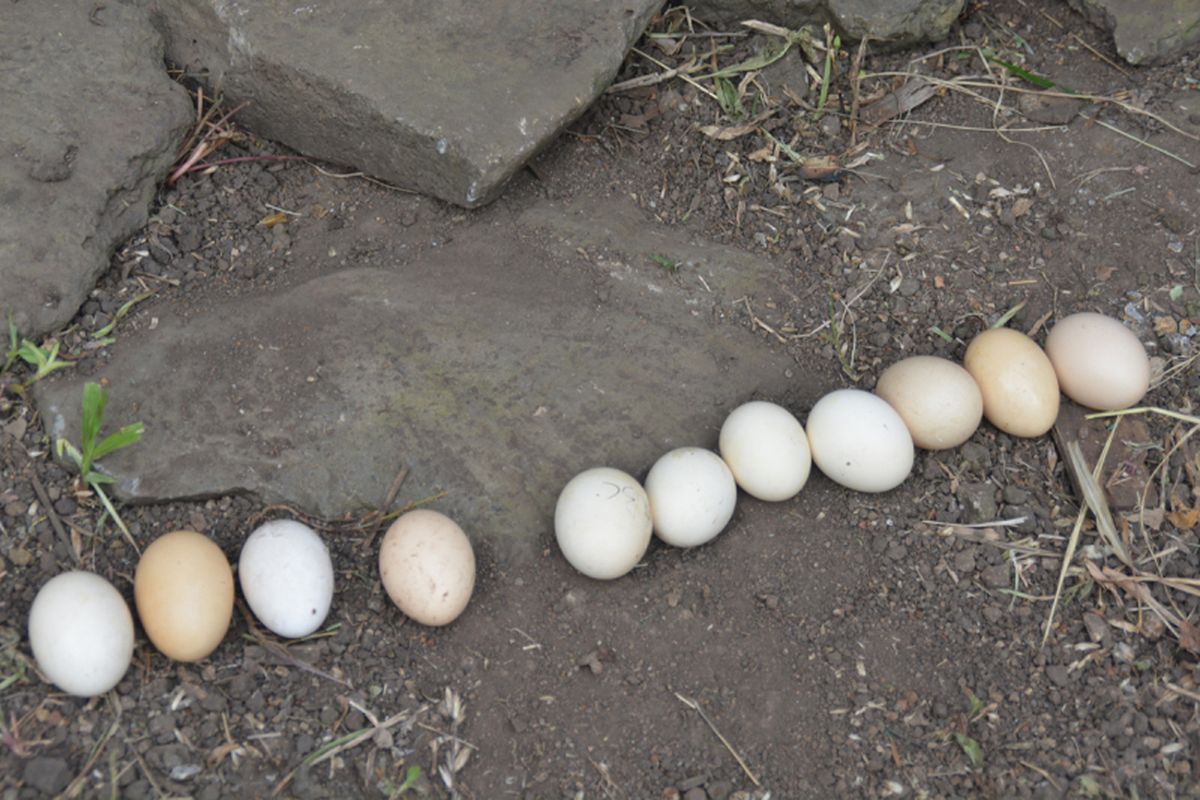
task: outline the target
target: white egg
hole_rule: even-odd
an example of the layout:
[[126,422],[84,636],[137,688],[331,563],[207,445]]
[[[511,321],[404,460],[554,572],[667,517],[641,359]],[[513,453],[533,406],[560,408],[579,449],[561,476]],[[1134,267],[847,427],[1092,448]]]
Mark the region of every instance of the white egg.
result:
[[732,516],[736,505],[737,487],[734,477],[728,466],[717,454],[703,448],[685,447],[666,452],[652,467],[645,481],[645,489],[649,500],[654,532],[663,542],[680,547],[694,547],[710,541],[722,531]]
[[804,486],[810,474],[812,460],[806,432],[798,420],[783,407],[765,401],[752,401],[739,406],[726,419],[720,431],[719,450],[739,486],[750,495],[765,501],[783,501],[795,496]]
[[862,390],[844,389],[830,393],[819,400],[809,414],[806,427],[813,459],[819,469],[832,480],[852,490],[872,493],[887,491],[901,484],[911,471],[914,458],[914,446],[911,436],[899,414],[883,399]]
[[322,539],[308,526],[292,520],[276,520],[261,525],[246,540],[241,551],[238,568],[239,583],[251,611],[270,630],[280,636],[290,638],[305,636],[317,630],[324,621],[330,609],[334,587],[334,574],[330,555]]
[[599,467],[584,471],[570,480],[559,495],[555,512],[555,533],[558,544],[568,562],[580,572],[590,577],[603,580],[614,579],[627,573],[638,563],[646,551],[651,537],[652,523],[648,499],[645,490],[631,475],[613,468]]
[[131,662],[134,644],[133,620],[128,606],[118,591],[103,577],[87,571],[72,571],[58,575],[46,583],[37,594],[29,613],[29,636],[32,651],[40,670],[57,686],[70,694],[82,697],[93,697],[112,689],[122,678]]

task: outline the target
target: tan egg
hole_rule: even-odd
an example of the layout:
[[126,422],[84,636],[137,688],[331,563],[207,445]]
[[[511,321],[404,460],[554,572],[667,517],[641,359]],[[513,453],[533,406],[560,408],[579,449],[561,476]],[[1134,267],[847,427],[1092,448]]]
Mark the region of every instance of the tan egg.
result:
[[380,546],[379,565],[382,583],[390,598],[399,609],[416,622],[431,626],[443,626],[455,620],[465,609],[473,593],[476,574],[475,556],[469,540],[462,530],[453,520],[435,511],[419,509],[403,514],[390,527]]
[[1139,402],[1148,391],[1151,371],[1148,357],[1142,344],[1134,333],[1116,320],[1098,313],[1078,313],[1060,320],[1048,334],[1046,342],[1046,353],[1054,368],[1063,393],[1080,404],[1098,410],[1109,411],[1127,408]]
[[975,380],[982,395],[984,416],[998,429],[1020,437],[1037,437],[1049,431],[1057,417],[1060,399],[1058,385],[1054,369],[1046,355],[1032,339],[1017,330],[998,328],[982,332],[971,342],[964,359],[965,368]]
[[177,531],[160,536],[143,553],[135,573],[134,590],[137,612],[148,637],[157,649],[173,660],[189,662],[201,660],[213,652],[224,637],[231,622],[234,598],[234,580],[230,565],[221,549],[208,537],[192,531]]
[[939,450],[957,447],[971,437],[982,421],[983,401],[979,388],[969,373],[956,363],[935,356],[915,356],[897,362],[884,371],[876,384],[875,393],[889,403],[900,415],[912,436],[915,445],[928,450]]

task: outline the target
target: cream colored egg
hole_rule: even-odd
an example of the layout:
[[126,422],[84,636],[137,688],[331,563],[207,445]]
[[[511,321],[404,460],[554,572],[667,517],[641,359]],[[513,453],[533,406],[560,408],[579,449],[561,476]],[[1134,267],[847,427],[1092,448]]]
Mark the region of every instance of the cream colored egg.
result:
[[1148,391],[1151,373],[1149,359],[1142,344],[1134,333],[1115,319],[1096,313],[1078,313],[1060,320],[1047,335],[1045,352],[1053,366],[1063,393],[1081,405],[1104,411],[1124,409],[1137,404]]
[[890,490],[902,483],[911,471],[914,459],[913,442],[908,430],[898,413],[883,399],[862,390],[845,389],[832,392],[819,400],[809,414],[806,427],[813,461],[822,472],[833,481],[856,491],[876,493]]
[[56,575],[40,589],[30,610],[28,626],[30,645],[40,671],[62,690],[79,697],[90,697],[103,694],[118,684],[130,664],[134,647],[133,619],[124,598],[106,579],[91,572],[72,571]]
[[784,501],[796,495],[804,486],[809,476],[812,461],[806,432],[798,420],[785,408],[766,401],[751,401],[740,406],[729,414],[722,426],[719,439],[719,450],[739,486],[750,495],[765,501]]
[[150,640],[163,654],[175,660],[188,662],[201,660],[213,652],[222,640],[231,622],[234,597],[234,581],[231,567],[223,552],[210,538],[192,531],[175,531],[159,537],[143,553],[135,573],[135,601],[139,617]]
[[722,531],[731,518],[736,506],[737,486],[729,467],[716,453],[702,448],[684,447],[667,452],[655,463],[646,477],[645,489],[650,505],[654,533],[665,543],[679,547],[694,547],[710,541]]
[[997,328],[981,332],[968,346],[963,365],[975,380],[982,395],[984,416],[998,429],[1019,437],[1037,437],[1049,431],[1057,417],[1060,399],[1057,379],[1050,361],[1038,345],[1023,333],[1007,328]]
[[405,614],[418,623],[431,626],[446,626],[460,616],[467,606],[473,593],[476,576],[476,563],[472,545],[463,530],[449,517],[432,510],[417,509],[401,516],[391,525],[380,546],[379,565],[382,583],[393,603]]
[[964,368],[948,360],[932,356],[916,356],[901,360],[884,371],[876,384],[875,393],[888,402],[899,414],[907,426],[916,446],[930,450],[942,450],[956,447],[971,437],[982,421],[983,405],[981,393],[973,378]]
[[605,467],[598,467],[581,472],[565,485],[557,501],[554,520],[556,540],[565,558],[578,571],[594,579],[609,580],[624,576],[638,563],[647,550],[652,533],[652,520],[647,493],[634,478],[621,470]]

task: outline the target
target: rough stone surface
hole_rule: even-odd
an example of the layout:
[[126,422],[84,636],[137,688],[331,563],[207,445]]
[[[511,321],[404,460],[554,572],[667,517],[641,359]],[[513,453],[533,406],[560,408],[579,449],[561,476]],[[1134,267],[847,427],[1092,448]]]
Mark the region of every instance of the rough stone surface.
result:
[[924,41],[940,41],[947,36],[950,26],[962,11],[964,0],[697,0],[688,4],[692,13],[701,18],[733,23],[748,19],[758,19],[793,28],[812,23],[821,24],[828,22],[846,39],[856,41],[866,37],[877,43],[903,45]]
[[1200,44],[1200,4],[1195,0],[1068,0],[1071,6],[1082,13],[1090,22],[1113,33],[1117,51],[1131,64],[1160,64],[1169,62]]
[[169,167],[191,117],[185,91],[164,74],[162,40],[144,10],[116,2],[98,6],[56,0],[7,5],[0,23],[0,197],[0,318],[11,311],[21,333],[33,338],[70,321],[107,264],[112,248],[145,223],[157,180]]
[[306,154],[355,167],[387,180],[470,208],[493,199],[507,179],[603,91],[661,0],[621,0],[617,2],[530,0],[490,3],[455,0],[433,4],[416,0],[298,5],[280,0],[158,0],[158,19],[167,36],[167,56],[222,89],[229,104],[250,103],[237,117],[241,123]]
[[[558,491],[575,472],[608,464],[639,475],[665,450],[684,445],[714,446],[724,414],[756,393],[784,393],[791,362],[736,323],[719,321],[747,285],[770,286],[766,263],[713,244],[706,259],[690,258],[692,243],[649,229],[633,215],[601,205],[583,209],[545,206],[512,221],[473,227],[424,260],[390,269],[355,269],[326,275],[278,295],[220,303],[118,343],[116,356],[102,374],[113,389],[106,419],[111,427],[142,420],[147,428],[142,442],[104,461],[124,498],[147,501],[249,491],[329,516],[377,506],[402,464],[410,467],[401,502],[446,490],[439,507],[452,511],[468,531],[525,540],[546,530]],[[38,401],[53,434],[75,437],[82,377],[38,384]],[[679,271],[668,274],[648,257],[661,251],[680,259]]]

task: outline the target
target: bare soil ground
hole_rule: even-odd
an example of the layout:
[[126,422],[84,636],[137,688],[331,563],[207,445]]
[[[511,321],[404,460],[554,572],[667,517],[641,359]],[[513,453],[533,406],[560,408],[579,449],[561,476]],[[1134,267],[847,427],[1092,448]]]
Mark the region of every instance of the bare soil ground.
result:
[[[653,545],[642,566],[622,580],[602,584],[577,575],[556,552],[548,520],[539,557],[519,558],[479,541],[480,583],[467,615],[439,631],[407,623],[382,594],[375,572],[375,530],[352,521],[310,521],[328,535],[340,585],[326,630],[307,641],[281,646],[237,615],[224,644],[200,665],[172,664],[140,638],[133,667],[114,692],[89,702],[65,696],[37,678],[23,627],[33,595],[50,576],[79,564],[106,576],[129,597],[135,556],[58,464],[43,424],[10,384],[30,375],[15,371],[0,408],[0,796],[169,797],[767,798],[846,797],[1194,797],[1200,784],[1200,641],[1195,632],[1200,465],[1192,421],[1142,413],[1121,421],[1101,479],[1134,565],[1120,564],[1087,520],[1045,643],[1042,636],[1080,504],[1054,440],[1016,440],[986,425],[958,451],[919,454],[912,478],[885,496],[856,495],[817,475],[794,501],[773,505],[742,498],[732,524],[714,543],[688,552]],[[192,176],[165,190],[153,222],[114,257],[112,269],[60,342],[78,370],[96,370],[108,351],[86,344],[127,299],[154,290],[116,329],[144,329],[181,307],[291,285],[337,267],[411,260],[469,225],[505,219],[545,196],[628,195],[653,219],[754,251],[776,264],[790,291],[746,298],[728,316],[795,358],[794,392],[774,399],[802,415],[824,392],[847,385],[870,388],[882,367],[913,353],[961,357],[965,341],[1020,304],[1009,324],[1040,338],[1059,315],[1091,309],[1127,320],[1149,346],[1160,376],[1146,403],[1192,416],[1200,387],[1192,362],[1200,316],[1200,172],[1200,113],[1197,61],[1148,70],[1119,65],[1109,41],[1058,2],[974,2],[945,44],[915,52],[864,55],[855,80],[856,49],[837,55],[823,105],[820,74],[791,53],[753,77],[733,73],[725,106],[679,78],[609,94],[527,170],[496,205],[471,213],[297,162],[250,162]],[[676,10],[656,22],[618,81],[689,64],[733,66],[779,37],[711,35]],[[178,527],[206,531],[231,555],[264,516],[285,514],[243,496],[121,510],[139,541]],[[931,97],[871,128],[877,100],[922,75]],[[1110,428],[1074,418],[1059,427],[1094,459]],[[987,54],[1093,98],[1046,96]],[[248,136],[221,151],[225,156],[279,152]],[[261,224],[279,208],[298,213],[283,224]]]

